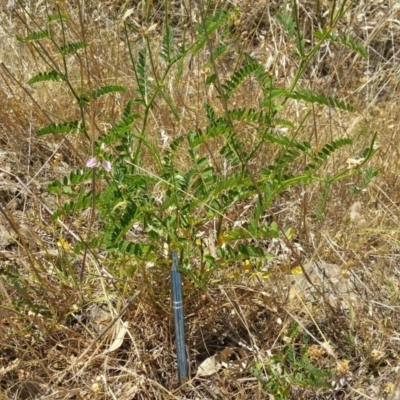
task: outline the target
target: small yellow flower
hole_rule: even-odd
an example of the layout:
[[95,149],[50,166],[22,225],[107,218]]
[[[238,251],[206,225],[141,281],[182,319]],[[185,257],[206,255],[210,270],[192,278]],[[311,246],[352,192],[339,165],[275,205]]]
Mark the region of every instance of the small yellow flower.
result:
[[245,271],[250,271],[251,269],[251,264],[249,260],[245,260],[241,267],[242,270]]
[[298,266],[292,269],[291,270],[291,274],[296,275],[302,274],[303,272],[302,268],[300,267],[302,266]]
[[61,238],[57,241],[57,247],[66,251],[71,251],[72,249],[71,245],[65,240],[65,239]]

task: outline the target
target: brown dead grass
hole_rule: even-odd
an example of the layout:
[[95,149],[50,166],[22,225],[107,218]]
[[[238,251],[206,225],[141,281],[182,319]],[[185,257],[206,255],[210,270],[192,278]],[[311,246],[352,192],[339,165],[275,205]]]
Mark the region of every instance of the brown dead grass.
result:
[[[279,198],[271,211],[284,225],[296,228],[296,240],[303,248],[302,258],[306,270],[324,295],[320,296],[300,277],[281,267],[291,263],[291,251],[280,242],[270,248],[278,256],[269,266],[269,277],[261,281],[254,278],[251,271],[238,266],[217,277],[204,292],[186,280],[184,285],[187,341],[192,377],[203,360],[228,348],[243,348],[249,363],[279,353],[286,342],[289,328],[296,322],[313,338],[309,352],[316,366],[331,370],[338,387],[330,391],[292,387],[290,399],[381,399],[396,395],[399,369],[399,203],[399,77],[400,9],[395,1],[355,2],[339,29],[356,34],[369,49],[367,61],[339,48],[325,48],[305,75],[301,85],[353,102],[359,110],[354,115],[316,107],[301,134],[316,145],[349,134],[355,141],[353,153],[334,157],[329,166],[332,172],[369,143],[372,132],[377,131],[380,148],[372,163],[381,173],[357,199],[348,194],[349,181],[336,185],[330,195],[324,221],[316,222],[314,213],[320,192],[319,186],[292,189]],[[1,17],[0,78],[0,194],[7,219],[1,214],[0,338],[0,399],[26,399],[37,394],[42,399],[255,399],[270,398],[248,369],[238,377],[224,369],[210,377],[195,378],[181,386],[177,380],[172,316],[170,309],[168,271],[163,267],[143,268],[128,282],[106,272],[111,264],[114,271],[130,267],[131,260],[109,260],[103,255],[89,257],[83,291],[87,304],[81,304],[81,290],[73,276],[78,276],[83,258],[60,250],[56,243],[61,237],[71,241],[88,236],[88,215],[79,216],[61,226],[50,222],[58,200],[46,193],[45,184],[82,164],[88,155],[82,149],[90,147],[84,137],[37,137],[34,132],[43,125],[80,118],[58,82],[31,87],[24,82],[46,67],[32,48],[15,40],[15,35],[26,35],[25,24],[32,24],[20,7],[3,7]],[[120,18],[124,11],[121,1],[88,4],[84,14],[85,35],[91,46],[81,61],[87,74],[84,80],[77,74],[73,79],[84,88],[110,83],[128,86],[128,94],[107,97],[88,111],[92,140],[117,121],[123,107],[135,90]],[[243,49],[265,62],[280,84],[289,84],[296,67],[292,46],[273,17],[279,8],[278,2],[244,2],[232,15],[232,29],[238,37],[232,45],[231,61],[218,65],[222,74],[230,75]],[[206,99],[221,111],[215,95],[202,85],[207,60],[200,53],[185,69],[180,85],[168,82],[176,105],[184,111],[182,120],[177,124],[165,104],[159,103],[147,125],[156,145],[162,145],[160,131],[173,138],[206,124],[202,107]],[[121,318],[129,327],[124,342],[116,351],[105,353],[113,342],[114,326],[105,336],[100,334],[137,289],[141,293]],[[147,27],[158,21],[153,43],[159,45],[163,11],[162,2],[154,2],[146,18],[148,2],[141,2],[133,15],[138,24]],[[173,2],[170,6],[172,23],[177,31],[201,17],[197,2]],[[324,12],[331,2],[322,1],[319,14],[314,2],[302,2],[300,11],[305,33],[326,22]],[[79,38],[82,32],[77,6],[61,4],[70,17],[67,34]],[[256,104],[257,90],[248,82],[236,96],[236,106]],[[28,5],[40,26],[45,17],[45,5],[33,2]],[[305,105],[288,104],[287,113],[293,120],[300,119]],[[44,311],[32,315],[23,296],[27,296]],[[352,218],[349,211],[354,202],[361,202]],[[234,7],[224,2],[216,2],[212,7]],[[336,274],[323,282],[326,270]],[[274,157],[266,151],[265,162]],[[301,347],[299,335],[293,339]],[[323,270],[322,277],[312,274]]]

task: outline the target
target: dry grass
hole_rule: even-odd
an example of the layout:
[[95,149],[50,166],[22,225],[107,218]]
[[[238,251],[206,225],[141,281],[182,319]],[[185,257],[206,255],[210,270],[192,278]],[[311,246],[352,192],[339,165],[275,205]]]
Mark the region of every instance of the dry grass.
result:
[[[269,276],[258,281],[244,265],[224,271],[203,292],[186,279],[184,284],[187,342],[192,377],[203,360],[228,348],[243,349],[247,365],[280,354],[290,341],[299,353],[305,345],[314,366],[331,371],[336,388],[328,390],[292,386],[288,399],[399,399],[400,347],[399,192],[400,157],[399,80],[400,7],[397,1],[356,2],[339,28],[356,35],[368,47],[369,57],[365,60],[339,48],[324,48],[304,76],[301,85],[355,103],[358,111],[349,115],[330,109],[315,107],[300,135],[315,145],[349,134],[354,140],[352,153],[333,157],[327,167],[333,173],[369,143],[372,133],[377,131],[380,149],[371,162],[381,173],[361,194],[352,197],[347,189],[357,182],[343,181],[332,189],[323,221],[316,221],[314,212],[320,197],[320,186],[290,189],[276,201],[269,213],[285,225],[296,229],[295,242],[301,245],[303,263],[315,286],[290,271],[293,251],[280,242],[267,244],[277,257],[268,266]],[[131,267],[132,260],[111,260],[103,254],[87,257],[84,284],[78,282],[82,258],[60,245],[60,238],[69,242],[89,237],[97,225],[90,225],[90,213],[64,220],[62,226],[50,220],[60,200],[47,193],[44,185],[85,163],[90,145],[85,137],[35,136],[36,129],[49,123],[79,119],[79,113],[59,83],[45,83],[30,87],[25,81],[46,67],[31,46],[17,41],[15,35],[26,35],[26,26],[32,23],[20,6],[1,8],[0,83],[0,190],[2,214],[0,218],[0,338],[0,399],[95,399],[252,399],[271,398],[247,369],[238,376],[225,368],[209,377],[196,377],[181,386],[177,380],[172,315],[170,308],[168,271],[160,266],[145,268],[128,279],[116,272]],[[70,17],[66,34],[75,39],[84,36],[90,44],[81,59],[71,58],[71,71],[85,70],[85,78],[77,74],[70,79],[82,90],[112,83],[127,86],[127,93],[109,97],[86,109],[92,142],[117,120],[127,100],[134,96],[135,87],[121,20],[124,2],[88,2],[81,17],[74,1],[61,6]],[[219,65],[221,75],[229,75],[237,66],[243,50],[263,61],[282,86],[290,83],[297,65],[292,45],[274,18],[279,2],[260,1],[243,3],[238,10],[224,2],[215,2],[211,8],[232,7],[232,30],[238,38],[231,45],[230,59]],[[162,146],[161,132],[172,138],[206,125],[202,103],[211,102],[219,112],[223,109],[214,92],[203,84],[207,58],[201,52],[184,67],[179,86],[172,80],[166,84],[183,117],[178,123],[161,101],[151,113],[147,129],[156,146]],[[142,1],[131,17],[144,28],[159,23],[152,33],[155,52],[160,45],[164,3]],[[171,22],[178,33],[186,23],[188,35],[200,15],[198,2],[174,2],[170,4]],[[321,12],[312,1],[301,2],[300,18],[305,34],[329,18],[324,13],[330,2],[320,0]],[[258,89],[248,81],[235,96],[235,107],[257,105]],[[45,20],[45,4],[33,2],[27,5],[40,26]],[[128,326],[124,342],[114,351],[108,352],[122,321]],[[306,106],[288,102],[287,116],[299,123]],[[301,332],[290,338],[290,329],[297,323],[312,341],[304,345]],[[114,318],[137,290],[141,292],[119,319]],[[235,209],[229,218],[245,218],[245,211]],[[218,141],[209,149],[218,162]],[[274,156],[266,150],[265,164]],[[247,137],[251,149],[251,132],[242,131]],[[144,165],[150,171],[157,173],[153,165]],[[34,305],[40,312],[30,312]]]

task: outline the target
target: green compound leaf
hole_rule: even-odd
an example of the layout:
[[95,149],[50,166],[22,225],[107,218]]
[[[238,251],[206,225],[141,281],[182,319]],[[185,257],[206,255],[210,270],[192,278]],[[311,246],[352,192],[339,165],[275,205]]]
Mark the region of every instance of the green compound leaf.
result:
[[290,14],[279,14],[278,17],[279,22],[280,22],[291,38],[296,38],[296,34],[297,26],[295,22]]
[[163,35],[162,45],[162,49],[160,53],[159,53],[161,58],[168,63],[170,63],[173,55],[173,41],[174,37],[173,36],[173,32],[170,26],[168,25],[167,25],[164,36]]
[[54,221],[61,216],[68,214],[72,212],[77,212],[86,209],[92,205],[92,192],[85,193],[83,188],[76,195],[75,199],[65,203],[54,213],[53,213],[51,218]]
[[33,32],[28,35],[29,36],[24,37],[17,35],[16,37],[18,41],[26,43],[31,42],[38,41],[46,39],[50,39],[51,37],[49,30],[40,30],[42,31]]
[[110,129],[107,134],[101,137],[101,142],[109,145],[112,144],[116,144],[120,142],[129,133],[130,133],[135,122],[139,115],[132,113],[132,102],[130,101],[125,108],[122,116],[121,120]]
[[318,169],[333,153],[341,148],[352,144],[354,142],[349,138],[340,138],[342,139],[335,140],[331,142],[326,144],[320,151],[312,155],[312,162],[306,165],[306,171],[310,171]]
[[29,79],[27,83],[31,85],[40,82],[51,82],[49,81],[58,82],[63,81],[66,79],[65,78],[62,74],[57,71],[53,70],[52,70],[48,72],[42,72],[35,76]]
[[343,34],[339,35],[334,32],[329,32],[329,33],[325,30],[321,31],[317,31],[312,34],[317,38],[321,39],[325,38],[326,39],[339,44],[359,54],[364,58],[368,58],[368,50],[364,47],[363,43],[356,39],[348,35]]
[[113,93],[124,92],[126,91],[126,87],[117,85],[106,85],[108,86],[103,86],[93,92],[92,97],[93,98],[98,98],[105,95]]
[[292,93],[286,93],[287,97],[297,100],[302,100],[307,102],[320,104],[325,105],[332,108],[346,110],[344,111],[352,112],[355,110],[354,106],[342,100],[330,97],[327,97],[321,93],[317,93],[307,89],[303,89],[299,88]]
[[221,27],[225,25],[228,17],[228,12],[229,11],[225,10],[215,12],[215,13],[211,16],[206,19],[205,24],[206,32],[204,29],[203,24],[198,23],[197,29],[199,36],[194,45],[193,51],[196,55],[204,46],[206,42],[208,37],[215,31]]
[[258,71],[259,72],[261,68],[260,64],[257,62],[250,62],[239,70],[233,73],[229,80],[226,81],[222,86],[226,98],[229,98],[238,87],[242,84],[244,80],[252,74]]
[[[121,207],[123,207],[122,215],[119,215],[118,219],[115,223],[113,230],[110,233],[108,239],[112,244],[119,242],[120,239],[123,239],[124,236],[134,223],[135,216],[138,209],[137,205],[132,201],[125,201]],[[114,212],[116,213],[119,211],[118,209]]]
[[80,95],[78,100],[80,104],[86,105],[89,104],[91,99],[96,99],[102,97],[102,96],[114,93],[122,93],[126,91],[126,87],[118,85],[105,85],[91,92],[87,92]]
[[145,47],[139,51],[138,58],[138,62],[136,66],[137,82],[138,86],[137,90],[141,96],[142,100],[146,102],[149,90],[149,84],[147,66],[147,52]]
[[228,46],[223,44],[216,47],[213,52],[213,56],[214,60],[216,60],[222,56],[229,50]]
[[51,22],[59,21],[68,20],[68,15],[60,13],[56,14],[49,15],[47,19],[48,23],[53,23]]
[[51,134],[62,134],[77,133],[80,131],[79,126],[79,121],[74,121],[72,122],[67,122],[59,124],[51,124],[47,126],[41,128],[37,130],[37,135],[40,136]]
[[60,52],[62,55],[66,55],[71,53],[75,53],[79,50],[85,47],[87,47],[87,44],[83,42],[79,41],[81,42],[69,43],[64,46],[61,46],[60,48]]

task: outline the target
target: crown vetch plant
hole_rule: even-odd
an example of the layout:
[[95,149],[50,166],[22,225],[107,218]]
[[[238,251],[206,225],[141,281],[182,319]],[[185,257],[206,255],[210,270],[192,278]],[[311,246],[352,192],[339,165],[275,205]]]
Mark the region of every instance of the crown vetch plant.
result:
[[[118,122],[88,147],[87,165],[50,184],[49,191],[67,196],[68,200],[53,214],[55,219],[73,213],[78,213],[89,207],[96,207],[102,227],[87,244],[76,244],[76,252],[87,246],[98,251],[106,251],[115,257],[130,256],[138,261],[167,265],[171,249],[179,250],[185,273],[203,287],[214,271],[239,260],[251,260],[261,264],[272,256],[257,242],[280,235],[276,223],[267,224],[262,218],[277,196],[291,187],[321,182],[323,190],[317,216],[322,217],[331,184],[362,172],[365,164],[374,153],[374,136],[369,147],[361,152],[362,161],[354,169],[344,165],[333,175],[324,174],[323,167],[334,153],[353,143],[348,137],[333,140],[317,148],[310,142],[297,139],[309,112],[305,114],[300,124],[282,117],[286,102],[292,100],[353,112],[355,107],[343,100],[325,96],[300,86],[300,79],[324,42],[333,41],[365,56],[365,48],[350,37],[334,33],[333,29],[346,10],[346,2],[332,12],[331,27],[313,33],[315,45],[308,50],[295,20],[289,15],[280,15],[280,20],[293,40],[300,66],[289,88],[280,87],[259,61],[246,54],[240,67],[223,80],[219,73],[217,61],[225,55],[229,44],[213,48],[212,35],[219,31],[229,35],[226,29],[229,12],[220,10],[197,25],[196,37],[182,39],[178,47],[172,28],[166,19],[161,49],[157,54],[154,50],[150,29],[142,31],[129,23],[128,16],[124,20],[126,39],[136,85],[136,96],[126,104]],[[188,59],[206,49],[210,55],[209,71],[203,83],[216,88],[222,107],[221,113],[211,101],[204,104],[204,115],[208,121],[206,126],[189,131],[164,146],[154,146],[149,119],[158,102],[165,104],[177,121],[182,117],[167,84],[171,80],[178,83]],[[64,32],[67,16],[60,12],[48,18],[48,26],[19,39],[32,44],[45,60],[47,55],[39,43],[49,39],[59,54],[60,64],[50,63],[51,69],[37,74],[28,81],[29,85],[51,80],[65,86],[73,96],[80,113],[80,120],[52,124],[38,130],[39,135],[78,133],[91,137],[87,127],[87,106],[101,97],[126,90],[123,86],[109,85],[81,93],[73,84],[66,56],[77,55],[89,44],[81,42],[67,43],[64,35],[53,35],[54,23]],[[233,99],[242,84],[250,78],[256,79],[261,95],[256,108],[236,108]],[[236,204],[254,203],[245,226],[226,227],[223,222]],[[254,133],[251,149],[238,128],[239,124],[251,128]],[[206,244],[199,232],[208,224],[213,235]],[[273,149],[277,156],[266,165],[262,158],[264,151]],[[137,57],[130,36],[134,33],[139,34]],[[369,170],[361,181],[366,186],[375,174]],[[209,151],[216,139],[220,149]],[[105,182],[94,191],[93,182]],[[192,260],[197,260],[198,268],[191,268]],[[130,239],[131,232],[139,232],[134,240]],[[184,164],[178,160],[184,154],[187,160]],[[262,169],[250,167],[264,163]]]

